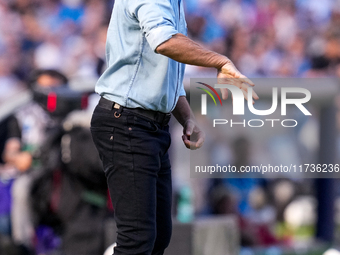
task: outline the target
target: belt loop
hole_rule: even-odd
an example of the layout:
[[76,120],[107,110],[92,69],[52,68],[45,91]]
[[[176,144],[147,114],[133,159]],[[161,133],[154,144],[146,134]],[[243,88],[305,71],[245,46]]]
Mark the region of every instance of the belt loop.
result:
[[123,110],[123,107],[116,103],[115,103],[113,108],[115,109],[119,109],[118,110],[114,112],[114,116],[115,118],[119,118],[120,117]]

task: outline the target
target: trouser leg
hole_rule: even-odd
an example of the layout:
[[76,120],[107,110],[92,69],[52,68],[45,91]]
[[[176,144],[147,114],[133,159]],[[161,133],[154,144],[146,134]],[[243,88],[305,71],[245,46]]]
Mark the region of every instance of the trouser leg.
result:
[[[157,124],[136,116],[123,114],[119,119],[112,118],[103,120],[103,113],[99,117],[94,117],[92,121],[92,131],[93,137],[102,159],[115,212],[115,217],[117,225],[117,247],[115,247],[115,255],[130,254],[162,254],[169,242],[171,233],[171,180],[170,165],[167,153],[170,142],[170,136],[167,128],[161,127]],[[107,121],[112,123],[102,123]]]
[[161,170],[158,175],[157,184],[157,209],[156,217],[157,231],[157,235],[152,254],[155,255],[159,255],[163,254],[165,249],[169,244],[171,236],[172,229],[171,212],[172,188],[171,175],[170,163],[169,158],[167,153],[162,159],[162,166]]

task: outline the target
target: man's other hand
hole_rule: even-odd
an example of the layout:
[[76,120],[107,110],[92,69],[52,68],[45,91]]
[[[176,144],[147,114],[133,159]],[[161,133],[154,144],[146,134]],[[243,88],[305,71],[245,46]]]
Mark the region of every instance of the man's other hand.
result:
[[[226,84],[233,85],[241,89],[245,99],[248,100],[248,90],[249,86],[254,86],[254,83],[244,75],[240,73],[231,61],[230,60],[225,64],[223,65],[221,69],[218,70],[218,74],[217,76],[219,85],[220,84]],[[224,100],[228,98],[228,89],[224,88],[221,88],[222,97]],[[254,90],[252,92],[252,98],[256,100],[259,99],[258,95],[256,94]]]
[[183,128],[183,134],[182,138],[185,145],[188,149],[195,150],[199,148],[203,145],[205,138],[205,133],[198,127],[196,122],[190,119],[186,121]]

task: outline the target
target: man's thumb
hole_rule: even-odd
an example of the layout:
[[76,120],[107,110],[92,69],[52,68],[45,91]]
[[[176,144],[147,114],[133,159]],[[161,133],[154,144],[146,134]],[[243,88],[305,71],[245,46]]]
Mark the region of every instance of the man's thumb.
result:
[[185,127],[184,134],[185,132],[185,135],[189,136],[193,133],[194,125],[193,121],[188,121]]

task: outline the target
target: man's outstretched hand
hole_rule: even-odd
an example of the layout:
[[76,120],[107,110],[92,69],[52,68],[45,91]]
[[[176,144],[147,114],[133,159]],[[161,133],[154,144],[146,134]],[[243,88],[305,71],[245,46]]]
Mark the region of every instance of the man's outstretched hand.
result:
[[188,149],[189,149],[195,150],[199,148],[203,145],[205,138],[205,133],[198,127],[196,122],[190,119],[186,121],[183,127],[183,133],[182,138],[185,145]]
[[[241,89],[246,99],[248,99],[247,93],[249,86],[254,86],[254,83],[244,75],[240,73],[230,59],[220,54],[206,49],[183,34],[178,33],[174,35],[168,40],[159,45],[156,49],[157,53],[164,55],[178,62],[192,65],[217,68],[218,72],[217,79],[218,77],[218,83],[234,85]],[[228,95],[228,90],[225,88],[221,88],[222,96],[223,99],[227,99]],[[258,97],[253,89],[252,98],[256,100]]]
[[[245,99],[248,100],[248,90],[249,86],[254,86],[254,83],[244,75],[239,72],[233,63],[229,60],[226,64],[223,65],[221,69],[218,70],[218,74],[217,76],[219,85],[220,84],[226,84],[233,85],[241,89],[243,93]],[[222,98],[227,100],[228,96],[228,89],[224,88],[221,88]],[[259,99],[258,95],[256,94],[254,90],[252,92],[252,98],[256,100]]]

